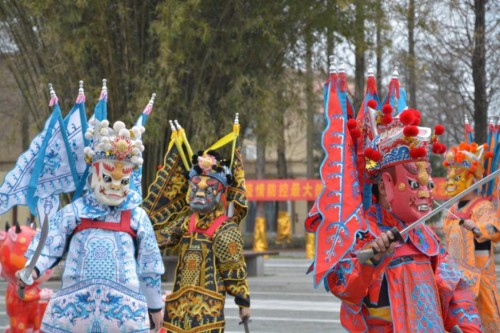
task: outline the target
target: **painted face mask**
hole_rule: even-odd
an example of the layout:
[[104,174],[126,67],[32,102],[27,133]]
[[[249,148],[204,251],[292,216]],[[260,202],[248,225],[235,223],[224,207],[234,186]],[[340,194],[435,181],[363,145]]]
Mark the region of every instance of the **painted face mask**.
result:
[[428,162],[410,162],[394,166],[394,173],[384,172],[382,175],[382,179],[385,189],[386,195],[386,199],[389,204],[391,212],[402,221],[409,224],[429,213],[432,209],[433,204],[431,190],[434,186],[430,174],[430,166]]
[[223,184],[215,178],[203,175],[196,175],[191,178],[190,182],[189,197],[188,195],[189,204],[193,211],[203,214],[205,214],[214,210],[219,202],[224,189]]
[[119,162],[111,160],[98,160],[100,161],[93,164],[94,170],[92,178],[92,186],[96,199],[101,203],[110,206],[118,206],[126,199],[130,186],[130,179],[134,166],[132,163],[124,162]]
[[467,168],[461,167],[449,167],[446,179],[446,186],[445,190],[447,195],[451,197],[455,196],[471,186],[473,179],[473,174],[469,172]]

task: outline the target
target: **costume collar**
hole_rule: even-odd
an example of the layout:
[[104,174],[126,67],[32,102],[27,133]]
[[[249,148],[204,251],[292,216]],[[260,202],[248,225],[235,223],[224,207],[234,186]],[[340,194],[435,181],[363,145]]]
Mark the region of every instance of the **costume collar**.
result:
[[127,210],[131,210],[139,206],[142,201],[142,197],[135,191],[130,191],[127,196],[127,197],[120,205],[116,206],[111,206],[105,205],[99,202],[96,198],[93,192],[86,195],[79,200],[74,203],[76,204],[80,202],[82,210],[82,217],[91,218],[97,218],[123,211]]

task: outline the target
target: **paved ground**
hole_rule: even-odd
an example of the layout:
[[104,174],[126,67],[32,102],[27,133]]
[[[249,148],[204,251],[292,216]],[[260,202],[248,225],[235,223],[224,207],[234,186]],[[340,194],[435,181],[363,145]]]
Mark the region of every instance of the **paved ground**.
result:
[[[329,294],[322,288],[314,289],[312,285],[312,278],[304,273],[310,265],[310,260],[306,259],[303,253],[283,253],[276,257],[271,257],[265,261],[265,276],[250,278],[249,280],[252,297],[252,320],[249,327],[251,333],[300,333],[304,332],[327,333],[333,333],[346,332],[341,327],[339,319],[340,301],[333,296]],[[244,332],[243,327],[238,325],[239,320],[237,308],[233,300],[228,298],[226,304],[226,316],[227,322],[226,333]],[[5,297],[0,297],[0,333],[4,330],[8,324],[5,309]],[[58,280],[46,282],[46,287],[57,289],[59,284]],[[6,284],[3,280],[0,284],[0,295],[5,295]],[[171,284],[167,283],[162,287],[166,290],[171,288]]]

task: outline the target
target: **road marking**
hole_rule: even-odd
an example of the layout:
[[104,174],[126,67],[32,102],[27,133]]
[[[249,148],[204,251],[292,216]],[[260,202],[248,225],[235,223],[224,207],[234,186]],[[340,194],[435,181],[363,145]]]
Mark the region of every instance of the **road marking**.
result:
[[[308,318],[286,317],[261,317],[251,316],[251,320],[256,321],[276,321],[297,322],[303,322],[324,323],[340,323],[340,320],[334,319],[316,319]],[[225,316],[226,319],[231,319],[240,320],[240,318],[236,316]]]
[[[340,312],[340,302],[299,301],[285,300],[266,300],[252,299],[251,306],[251,310],[266,310],[289,311],[298,311],[303,312],[307,311],[320,312],[325,312],[336,313]],[[230,309],[238,309],[238,306],[233,302],[227,302],[225,308]]]

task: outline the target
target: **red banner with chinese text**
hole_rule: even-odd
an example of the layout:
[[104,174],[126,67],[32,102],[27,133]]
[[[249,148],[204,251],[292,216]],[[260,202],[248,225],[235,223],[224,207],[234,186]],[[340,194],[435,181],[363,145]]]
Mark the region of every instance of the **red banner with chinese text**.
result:
[[[246,180],[246,187],[248,201],[315,201],[323,188],[323,185],[320,179],[267,179],[265,180]],[[446,201],[448,198],[445,193],[445,178],[441,177],[433,178],[435,185],[433,192],[433,199]]]
[[320,179],[267,179],[265,180],[246,180],[245,186],[246,184],[247,197],[249,201],[315,201],[323,188],[323,185]]

